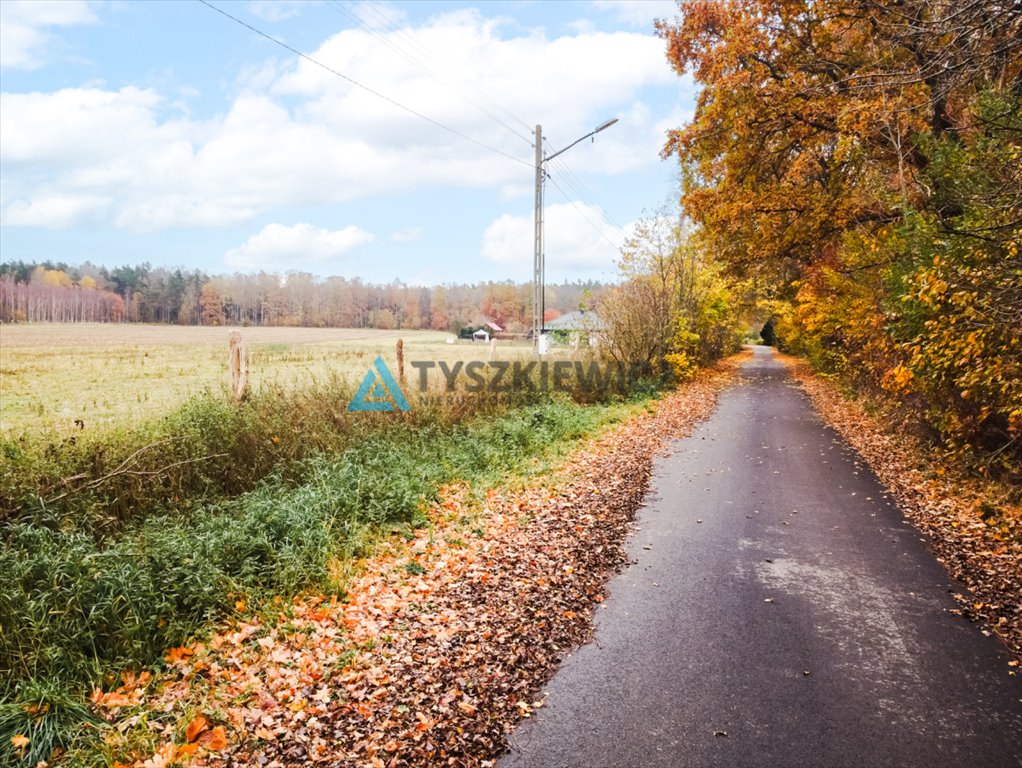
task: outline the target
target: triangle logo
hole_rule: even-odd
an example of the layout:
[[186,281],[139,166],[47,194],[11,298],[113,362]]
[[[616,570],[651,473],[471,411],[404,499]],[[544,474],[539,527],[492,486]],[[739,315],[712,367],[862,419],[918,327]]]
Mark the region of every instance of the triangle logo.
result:
[[364,411],[391,412],[398,410],[405,412],[410,411],[411,407],[382,357],[378,356],[364,377],[354,397],[348,406],[347,411]]

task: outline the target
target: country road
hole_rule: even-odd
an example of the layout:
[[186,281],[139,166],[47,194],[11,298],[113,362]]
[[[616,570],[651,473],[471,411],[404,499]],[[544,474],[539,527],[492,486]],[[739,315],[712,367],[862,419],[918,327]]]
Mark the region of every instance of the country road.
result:
[[609,596],[598,613],[594,641],[569,656],[546,688],[547,703],[511,735],[511,752],[500,761],[501,768],[693,766],[1022,766],[1022,677],[1011,677],[1001,645],[952,611],[951,584],[918,532],[905,522],[876,479],[836,434],[820,422],[808,400],[766,348],[757,348],[736,385],[723,392],[714,414],[658,463],[650,496],[627,548],[634,563],[609,583]]

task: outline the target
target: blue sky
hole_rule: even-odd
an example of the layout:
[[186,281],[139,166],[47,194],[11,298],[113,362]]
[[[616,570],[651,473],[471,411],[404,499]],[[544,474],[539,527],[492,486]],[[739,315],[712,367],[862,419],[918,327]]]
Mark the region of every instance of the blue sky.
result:
[[677,194],[676,164],[658,159],[665,132],[691,118],[694,88],[669,68],[651,20],[675,14],[671,1],[378,3],[211,0],[214,5],[381,94],[487,146],[483,147],[408,113],[270,42],[195,0],[131,2],[3,2],[0,9],[0,258],[195,267],[214,273],[293,270],[417,284],[531,279],[533,187],[531,128],[540,122],[552,153],[611,117],[620,122],[551,163],[546,225],[547,280],[613,278],[615,253],[632,221]]

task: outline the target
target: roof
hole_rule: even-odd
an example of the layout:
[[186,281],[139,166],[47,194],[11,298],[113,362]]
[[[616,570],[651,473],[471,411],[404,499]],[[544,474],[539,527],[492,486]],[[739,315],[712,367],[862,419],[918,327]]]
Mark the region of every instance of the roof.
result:
[[576,310],[560,316],[546,323],[544,329],[552,331],[589,331],[602,330],[605,326],[596,314],[590,311],[582,310]]

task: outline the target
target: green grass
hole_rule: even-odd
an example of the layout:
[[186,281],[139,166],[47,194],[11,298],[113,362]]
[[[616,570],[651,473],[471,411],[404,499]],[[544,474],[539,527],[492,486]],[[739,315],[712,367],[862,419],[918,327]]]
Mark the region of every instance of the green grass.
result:
[[[20,762],[25,766],[93,731],[82,727],[88,718],[82,702],[94,685],[115,681],[118,670],[158,667],[163,650],[229,614],[238,598],[252,603],[309,590],[336,590],[330,564],[362,556],[377,533],[424,524],[423,511],[444,483],[464,479],[481,488],[528,472],[566,451],[575,441],[636,410],[633,402],[581,405],[564,396],[500,409],[484,399],[459,401],[457,406],[416,408],[409,414],[347,414],[336,405],[347,401],[351,391],[336,382],[309,390],[262,394],[239,406],[210,395],[198,397],[156,424],[108,433],[107,439],[42,448],[27,441],[4,441],[5,467],[2,485],[7,513],[0,560],[0,763],[18,763],[10,738],[33,728],[31,751]],[[82,484],[108,473],[149,444],[138,461],[143,473],[178,464],[164,473],[118,476],[96,487],[57,498],[64,487],[55,478],[83,474]],[[223,453],[219,458],[188,462],[211,453]]]

